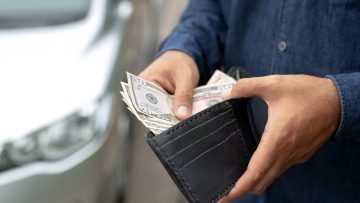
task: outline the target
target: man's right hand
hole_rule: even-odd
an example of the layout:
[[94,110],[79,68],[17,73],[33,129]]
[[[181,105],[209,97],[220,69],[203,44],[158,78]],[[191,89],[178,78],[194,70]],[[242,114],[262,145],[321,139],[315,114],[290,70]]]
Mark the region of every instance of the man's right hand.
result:
[[192,99],[193,91],[194,87],[198,84],[199,78],[199,72],[197,66],[192,58],[183,52],[173,50],[175,51],[168,51],[163,54],[151,64],[142,72],[138,76],[142,78],[157,84],[170,93],[174,95],[174,101],[173,105],[174,109],[174,114],[178,119],[183,120],[190,116],[192,112]]

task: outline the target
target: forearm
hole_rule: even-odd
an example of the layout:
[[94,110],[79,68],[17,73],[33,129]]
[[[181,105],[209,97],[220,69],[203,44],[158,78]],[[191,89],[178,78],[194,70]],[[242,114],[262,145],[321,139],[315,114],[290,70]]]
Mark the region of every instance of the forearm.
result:
[[339,139],[347,138],[354,139],[360,139],[360,72],[354,72],[356,73],[351,73],[332,75],[326,76],[331,78],[336,85],[337,89],[339,93],[341,104],[341,120],[338,129],[334,138]]

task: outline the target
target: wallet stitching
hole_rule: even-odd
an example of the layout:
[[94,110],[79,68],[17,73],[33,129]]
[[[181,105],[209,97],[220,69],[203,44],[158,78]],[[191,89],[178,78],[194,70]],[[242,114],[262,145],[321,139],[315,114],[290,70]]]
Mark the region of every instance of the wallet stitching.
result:
[[[193,193],[191,189],[187,183],[185,178],[178,170],[175,166],[175,164],[170,160],[168,160],[168,157],[169,157],[165,150],[156,142],[154,142],[155,144],[165,156],[166,156],[167,160],[166,160],[174,170],[174,173],[177,174],[180,180],[179,180],[182,184],[185,190],[187,190],[189,194],[196,202],[200,202],[196,195]],[[228,102],[226,102],[215,106],[211,107],[207,110],[205,110],[202,112],[189,119],[185,122],[184,123],[173,128],[167,131],[165,135],[168,135],[173,132],[180,129],[187,125],[191,122],[198,119],[200,117],[201,117],[222,107],[225,106],[231,107]],[[224,109],[224,111],[227,111],[229,109]]]
[[235,120],[236,122],[236,119],[232,119],[232,120],[219,127],[219,128],[206,136],[203,137],[197,140],[195,140],[197,141],[180,150],[168,158],[171,159],[180,153],[188,149],[197,143],[203,140],[208,138],[215,133],[222,129],[224,128],[222,127],[229,125],[229,124],[234,122]]
[[208,202],[213,202],[215,201],[224,194],[226,193],[235,185],[236,181],[234,181],[234,182],[228,185],[223,191],[219,193],[213,198]]
[[239,132],[239,129],[233,132],[221,142],[215,145],[209,149],[205,151],[199,155],[197,156],[193,159],[180,168],[181,169],[182,169],[189,165],[197,159],[201,157],[205,154],[214,149],[215,148],[216,148],[224,143],[234,135],[238,132]]
[[166,160],[174,170],[174,173],[177,174],[180,180],[179,181],[183,184],[184,188],[185,189],[186,189],[191,196],[196,202],[200,202],[196,195],[192,192],[192,190],[187,183],[185,178],[178,170],[174,163],[170,160],[167,158],[169,157],[165,150],[156,142],[154,142],[155,144],[166,157]]
[[[209,201],[211,202],[214,202],[216,200],[221,196],[230,190],[235,184],[237,180],[235,180],[235,181],[223,190],[221,192],[217,193],[217,195],[213,198]],[[239,137],[241,141],[242,146],[247,156],[249,156],[249,152],[247,147],[246,146],[244,142],[244,138],[241,136],[239,136]],[[239,124],[237,122],[236,125],[237,131],[235,132],[241,131],[240,128]],[[233,113],[234,117],[235,116],[234,114],[234,110]]]
[[[245,143],[244,137],[243,136],[239,136],[241,141],[242,146],[247,156],[249,156],[249,152],[248,148]],[[240,129],[239,126],[238,128]]]
[[[189,124],[189,122],[191,122],[198,119],[200,117],[206,114],[216,110],[217,109],[223,106],[224,106],[228,105],[226,101],[225,103],[220,103],[220,105],[218,105],[211,107],[207,110],[205,110],[198,114],[192,117],[182,124],[175,127],[166,132],[166,135],[170,135],[169,134],[174,132],[174,131],[184,127],[185,126]],[[225,110],[227,110],[226,108]]]
[[[243,136],[239,136],[239,137],[241,141],[242,146],[247,156],[249,156],[249,152],[248,148],[245,143],[244,137]],[[237,130],[238,128],[240,130],[241,129],[238,123],[236,123]],[[232,112],[234,116],[235,117],[234,113],[235,115],[234,111]]]
[[232,109],[228,109],[224,111],[207,121],[203,123],[202,123],[199,125],[180,135],[177,136],[173,139],[161,146],[163,147],[167,146],[167,145],[172,143],[174,141],[182,137],[196,129],[206,124],[207,124],[220,116],[225,114],[229,112]]
[[[228,105],[228,107],[231,107],[228,102],[224,102],[219,105],[214,106],[211,108],[200,113],[189,119],[185,122],[182,124],[168,130],[165,135],[168,135],[173,132],[180,129],[187,125],[191,122],[198,119],[198,118],[203,116],[224,106]],[[178,175],[180,183],[182,183],[183,186],[185,190],[187,190],[191,198],[197,202],[200,202],[196,195],[193,192],[187,183],[185,178],[178,170],[175,166],[175,165],[170,159],[166,160],[174,170],[174,173]],[[235,181],[223,190],[222,191],[217,193],[216,196],[211,199],[210,202],[214,202],[216,200],[221,196],[227,192],[233,187],[236,182],[236,179]],[[235,134],[235,133],[240,131],[240,128],[237,122],[236,125],[237,130],[235,131],[221,143],[211,148],[212,149],[217,146],[221,144]],[[154,142],[158,147],[163,154],[168,158],[170,157],[168,155],[161,146],[156,142]],[[243,147],[247,154],[248,155],[249,154],[248,149],[244,144],[244,139],[240,135],[241,142]],[[182,168],[189,164],[192,160],[184,166]],[[223,109],[226,111],[229,109]],[[202,155],[202,154],[198,156],[198,157]]]

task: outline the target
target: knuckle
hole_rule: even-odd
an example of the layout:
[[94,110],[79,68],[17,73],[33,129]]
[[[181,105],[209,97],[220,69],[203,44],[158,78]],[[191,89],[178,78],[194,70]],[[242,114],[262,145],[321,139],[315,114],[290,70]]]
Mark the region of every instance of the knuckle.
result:
[[166,84],[168,80],[163,77],[158,77],[154,76],[156,77],[149,77],[150,81],[152,81],[156,82],[160,84]]
[[265,182],[260,184],[253,188],[253,190],[251,190],[251,194],[252,193],[256,195],[260,195],[261,194],[267,189],[268,185],[270,185],[269,181],[265,181]]
[[259,195],[263,193],[267,189],[269,185],[271,185],[276,178],[276,176],[266,176],[268,177],[264,177],[266,178],[264,179],[251,190],[252,193],[256,195]]
[[269,79],[271,79],[271,81],[276,82],[281,82],[283,78],[283,76],[275,74],[276,75],[268,76]]
[[184,78],[193,78],[193,73],[191,69],[187,66],[182,64],[180,65],[178,64],[179,67],[178,68],[174,68],[172,73],[174,74],[173,76],[174,78],[178,78],[180,80],[184,80]]
[[191,95],[192,94],[188,91],[184,90],[178,90],[176,93],[175,97],[181,98],[182,97],[190,97]]
[[284,76],[278,75],[274,75],[270,76],[267,76],[266,79],[266,83],[264,83],[267,88],[272,88],[276,87],[280,84],[281,84],[284,78],[282,77]]
[[284,134],[286,135],[280,136],[281,142],[282,143],[278,145],[280,146],[282,150],[296,149],[297,143],[296,139],[295,138],[291,136],[287,136],[289,133]]
[[234,84],[233,91],[237,92],[241,92],[245,89],[250,85],[250,80],[248,79],[241,79],[243,80],[239,80],[235,85]]
[[257,191],[259,195],[261,194],[266,190],[267,186],[261,186],[263,187],[259,187],[261,188]]
[[311,154],[306,154],[298,158],[297,162],[295,163],[299,164],[303,164],[304,163],[311,158]]
[[265,174],[265,171],[263,170],[258,170],[260,171],[253,172],[253,182],[257,183],[257,182],[261,181]]
[[259,186],[257,187],[252,190],[251,189],[251,193],[255,195],[259,195],[263,193],[265,191],[265,187],[263,186]]
[[191,101],[192,97],[192,94],[188,91],[183,90],[176,92],[176,93],[174,97],[175,100],[180,101]]

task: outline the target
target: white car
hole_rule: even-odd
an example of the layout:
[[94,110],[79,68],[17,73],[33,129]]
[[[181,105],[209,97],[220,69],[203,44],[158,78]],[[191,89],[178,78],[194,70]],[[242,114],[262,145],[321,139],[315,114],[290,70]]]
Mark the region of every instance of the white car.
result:
[[114,202],[122,192],[124,185],[126,162],[126,151],[129,122],[128,114],[119,101],[119,82],[124,73],[119,57],[122,52],[123,37],[129,17],[133,10],[132,3],[125,0],[63,0],[59,1],[41,0],[0,0],[0,163],[0,203],[73,203]]

